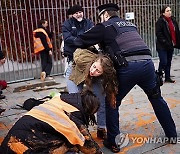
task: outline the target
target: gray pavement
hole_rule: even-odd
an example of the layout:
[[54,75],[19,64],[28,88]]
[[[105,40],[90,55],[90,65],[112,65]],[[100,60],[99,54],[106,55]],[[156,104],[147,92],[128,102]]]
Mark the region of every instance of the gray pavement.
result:
[[[124,99],[120,108],[120,127],[123,134],[127,134],[122,139],[122,147],[120,153],[135,154],[145,153],[148,154],[158,154],[162,153],[173,154],[180,154],[180,138],[178,138],[178,144],[167,144],[163,141],[164,137],[164,133],[159,123],[156,118],[153,110],[151,105],[146,96],[141,89],[136,85],[131,91]],[[0,144],[4,137],[12,126],[26,111],[24,110],[15,109],[16,104],[21,104],[27,99],[31,97],[37,98],[41,98],[48,95],[53,91],[58,92],[62,90],[66,86],[64,76],[55,76],[53,81],[47,81],[43,84],[39,79],[16,83],[9,84],[7,89],[3,91],[3,94],[6,95],[6,99],[0,100],[0,104],[1,108],[5,108],[7,110],[0,115]],[[180,113],[180,56],[174,56],[172,63],[172,73],[171,73],[174,77],[172,78],[176,80],[176,83],[166,83],[161,87],[163,97],[167,102],[170,109],[173,117],[176,124],[178,135],[180,137],[180,119],[179,121]],[[102,143],[103,142],[96,138],[96,126],[90,128],[92,135],[102,148],[103,152],[106,154],[112,153],[107,149],[103,147]],[[158,59],[155,59],[154,61],[156,69],[158,65]]]

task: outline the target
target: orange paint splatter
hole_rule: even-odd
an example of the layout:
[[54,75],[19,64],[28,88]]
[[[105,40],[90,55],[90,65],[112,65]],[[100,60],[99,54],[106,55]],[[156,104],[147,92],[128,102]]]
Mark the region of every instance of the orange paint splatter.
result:
[[166,99],[168,103],[168,106],[169,104],[171,109],[174,108],[179,104],[180,104],[180,100],[172,99],[173,98],[168,98]]
[[[141,127],[151,123],[155,121],[156,119],[155,115],[154,114],[146,113],[138,113],[137,117],[138,119],[139,120],[135,123],[137,127]],[[144,121],[143,117],[146,117],[149,116],[149,119],[145,120]]]
[[11,136],[9,141],[8,144],[8,145],[12,151],[16,152],[18,154],[22,154],[26,151],[28,150],[28,146],[27,148],[24,144],[14,137]]

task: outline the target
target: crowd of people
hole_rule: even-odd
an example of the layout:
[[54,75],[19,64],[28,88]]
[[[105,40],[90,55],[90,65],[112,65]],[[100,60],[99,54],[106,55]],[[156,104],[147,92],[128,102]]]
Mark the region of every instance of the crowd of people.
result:
[[[3,142],[1,147],[4,153],[15,152],[44,152],[51,153],[55,152],[80,151],[84,153],[89,153],[88,150],[92,153],[102,153],[102,151],[92,138],[88,130],[88,126],[90,121],[97,124],[97,133],[97,137],[103,140],[103,145],[114,153],[118,153],[120,150],[116,138],[120,134],[119,121],[119,107],[123,99],[135,85],[138,85],[144,92],[152,105],[156,116],[165,133],[165,135],[170,141],[177,138],[176,126],[173,119],[169,108],[162,96],[159,82],[157,80],[157,76],[151,56],[151,51],[139,34],[138,29],[136,25],[119,17],[118,15],[119,5],[112,3],[107,3],[97,7],[99,12],[98,17],[101,22],[95,25],[91,20],[84,17],[83,8],[79,5],[74,5],[68,9],[69,18],[64,21],[62,29],[63,41],[64,45],[63,49],[64,56],[67,57],[68,66],[65,72],[68,93],[51,99],[51,100],[33,108],[14,125],[7,135]],[[180,33],[178,25],[174,17],[171,16],[171,9],[168,5],[162,8],[160,17],[156,23],[156,46],[160,61],[158,71],[165,74],[165,82],[175,83],[170,74],[171,63],[174,48],[180,49]],[[47,20],[41,20],[39,26],[33,33],[35,53],[40,53],[42,70],[41,77],[42,82],[50,77],[52,66],[52,46],[51,39],[53,34],[47,30],[48,24]],[[64,128],[75,128],[69,132]],[[94,116],[97,111],[97,123]],[[0,53],[0,57],[3,61],[4,57]]]

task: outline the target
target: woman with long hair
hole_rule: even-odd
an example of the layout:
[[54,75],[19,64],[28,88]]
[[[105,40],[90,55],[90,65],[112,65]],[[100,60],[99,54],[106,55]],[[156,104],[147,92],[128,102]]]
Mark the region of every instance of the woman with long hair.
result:
[[116,103],[116,99],[117,89],[118,85],[116,77],[116,72],[113,66],[113,63],[110,58],[106,55],[100,54],[96,54],[86,49],[82,49],[78,48],[74,53],[74,58],[73,69],[69,79],[73,82],[67,86],[69,93],[74,93],[82,90],[84,86],[87,86],[92,89],[95,94],[99,99],[101,104],[99,109],[97,113],[97,137],[104,139],[106,138],[106,125],[105,104],[105,96],[111,103],[111,107],[115,107]]

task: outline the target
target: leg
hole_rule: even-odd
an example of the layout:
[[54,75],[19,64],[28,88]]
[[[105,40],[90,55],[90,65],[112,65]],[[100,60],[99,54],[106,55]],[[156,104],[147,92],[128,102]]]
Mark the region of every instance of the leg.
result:
[[100,107],[97,112],[97,137],[101,139],[105,139],[107,138],[106,125],[106,120],[105,105],[105,94],[103,90],[102,84],[100,80],[96,81],[95,83],[93,83],[92,87],[93,85],[93,91],[95,95],[96,95],[100,102]]
[[117,70],[117,76],[119,84],[118,90],[117,101],[117,106],[114,110],[110,105],[110,103],[106,101],[106,119],[107,135],[107,139],[109,143],[115,144],[115,140],[116,136],[120,133],[119,126],[119,106],[121,103],[121,101],[135,85],[136,83],[136,71],[137,69],[133,66],[135,65],[128,63],[130,64],[126,67],[123,67]]
[[77,86],[73,81],[69,80],[69,76],[71,75],[72,71],[72,62],[69,62],[68,66],[66,70],[65,75],[67,87],[68,92],[71,93],[76,93],[82,90],[82,86],[84,85],[81,84]]
[[101,81],[96,81],[98,82],[93,83],[93,89],[94,93],[98,98],[100,102],[100,107],[97,113],[97,122],[98,128],[105,128],[106,126],[106,119],[105,114],[106,116],[105,111],[105,95],[103,91],[103,87],[102,86]]
[[45,72],[46,67],[47,63],[47,58],[46,51],[44,50],[40,52],[41,62],[42,72]]
[[158,70],[161,72],[164,71],[166,76],[167,71],[166,73],[167,59],[167,51],[163,50],[159,50],[158,52],[159,60],[159,66]]
[[48,55],[50,54],[48,52],[47,59],[47,65],[45,69],[45,71],[48,77],[50,75],[52,68],[52,56]]
[[156,77],[154,71],[155,71],[154,66],[154,65],[151,60],[151,62],[148,64],[147,62],[146,66],[145,64],[143,70],[144,74],[140,80],[139,79],[138,85],[144,90],[148,97],[151,103],[155,113],[161,125],[164,130],[167,137],[175,137],[177,136],[175,124],[173,120],[168,106],[164,99],[162,98],[160,88],[156,83]]
[[170,74],[171,64],[173,53],[173,51],[168,51],[167,54],[167,63],[165,71],[166,73],[165,75],[165,79],[170,79]]

